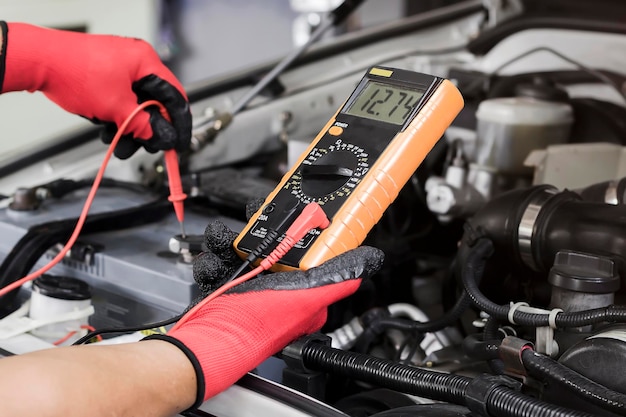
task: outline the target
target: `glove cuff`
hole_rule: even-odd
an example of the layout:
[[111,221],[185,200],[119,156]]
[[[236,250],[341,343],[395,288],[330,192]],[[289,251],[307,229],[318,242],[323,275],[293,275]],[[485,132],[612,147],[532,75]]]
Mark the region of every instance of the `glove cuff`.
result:
[[193,366],[196,376],[197,386],[196,399],[193,405],[188,409],[196,409],[203,403],[205,392],[205,383],[204,374],[200,363],[194,353],[181,341],[167,335],[159,334],[154,334],[141,339],[144,340],[161,340],[169,343],[180,349],[187,357]]
[[0,34],[1,38],[0,57],[0,91],[4,91],[3,89],[5,73],[6,63],[6,54],[7,44],[8,26],[6,21],[0,21]]

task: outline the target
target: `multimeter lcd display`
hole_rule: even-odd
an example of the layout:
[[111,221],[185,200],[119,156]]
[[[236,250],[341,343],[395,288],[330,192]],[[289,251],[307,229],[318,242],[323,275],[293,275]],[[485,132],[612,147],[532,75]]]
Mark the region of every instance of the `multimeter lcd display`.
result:
[[424,94],[424,90],[412,89],[375,81],[369,81],[364,87],[350,106],[344,113],[352,115],[399,125],[403,125]]

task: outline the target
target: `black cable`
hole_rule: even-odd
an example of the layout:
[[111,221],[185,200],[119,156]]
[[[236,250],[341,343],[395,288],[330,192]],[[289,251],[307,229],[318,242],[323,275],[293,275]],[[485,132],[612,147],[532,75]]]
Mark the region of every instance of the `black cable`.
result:
[[392,317],[380,317],[373,322],[372,326],[377,329],[378,335],[387,329],[394,329],[406,331],[411,331],[421,333],[428,333],[438,331],[455,324],[471,304],[471,298],[464,291],[453,308],[441,317],[427,322],[419,322],[407,319]]
[[106,334],[119,333],[128,333],[162,327],[175,323],[183,317],[184,313],[178,315],[158,322],[134,326],[123,327],[115,328],[106,328],[93,331],[82,337],[73,343],[73,345],[80,345],[100,335]]
[[202,410],[196,409],[192,410],[190,410],[184,411],[180,413],[182,416],[189,417],[217,417],[214,415],[206,412]]
[[542,355],[530,349],[525,349],[521,355],[522,361],[530,376],[536,377],[543,381],[547,379],[572,392],[587,401],[604,409],[618,414],[624,416],[626,415],[626,394],[615,391],[593,381],[560,363],[544,355]]
[[[500,331],[500,322],[495,318],[490,316],[486,321],[483,330],[482,336],[482,340],[487,341],[502,340],[504,335]],[[487,359],[488,364],[490,368],[494,374],[504,374],[505,366],[503,361],[498,357]]]
[[501,344],[499,340],[491,340],[485,339],[479,334],[473,334],[465,337],[462,344],[463,352],[470,358],[482,360],[491,360],[499,358],[499,349]]
[[[478,282],[482,276],[487,259],[493,252],[493,244],[489,239],[481,238],[471,248],[462,273],[463,284],[474,305],[499,320],[509,321],[510,305],[498,305],[487,298],[479,289]],[[603,322],[622,323],[626,322],[626,306],[611,305],[606,307],[576,312],[562,312],[556,315],[554,320],[556,327],[563,328],[581,327]],[[512,314],[514,323],[522,326],[543,327],[550,326],[548,313],[544,314],[530,313],[517,310]]]
[[534,53],[542,51],[548,52],[575,66],[580,70],[592,76],[607,85],[613,88],[620,96],[626,100],[626,93],[623,92],[620,85],[616,84],[613,80],[600,71],[590,68],[575,60],[570,58],[552,48],[540,46],[529,50],[512,58],[498,66],[494,70],[466,86],[464,90],[470,91],[474,88],[478,87],[482,84],[486,86],[490,85],[491,79],[499,73],[503,69],[515,62]]
[[[70,193],[84,188],[91,187],[93,183],[93,178],[76,180],[62,178],[47,183],[32,187],[31,188],[36,190],[43,189],[45,190],[49,197],[58,199]],[[148,188],[140,184],[117,180],[115,179],[105,177],[101,179],[100,188],[120,188],[127,189],[131,191],[143,193],[150,190]]]
[[301,55],[313,44],[318,41],[323,34],[329,29],[339,24],[353,12],[365,0],[344,0],[340,5],[328,14],[321,24],[315,28],[305,43],[294,50],[285,57],[250,90],[234,104],[230,113],[234,116],[246,107],[252,99],[256,96],[284,71]]

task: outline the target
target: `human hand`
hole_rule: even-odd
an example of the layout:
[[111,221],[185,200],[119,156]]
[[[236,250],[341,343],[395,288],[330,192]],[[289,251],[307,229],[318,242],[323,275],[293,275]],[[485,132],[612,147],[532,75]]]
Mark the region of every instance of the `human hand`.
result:
[[[328,306],[354,293],[362,281],[377,272],[383,261],[383,252],[375,248],[363,246],[340,255],[315,268],[304,271],[282,272],[267,274],[241,284],[212,300],[201,308],[191,312],[192,317],[185,317],[185,322],[164,336],[155,335],[150,337],[169,341],[185,352],[196,369],[198,388],[197,406],[203,401],[224,390],[262,362],[299,337],[318,331],[326,320]],[[220,222],[209,224],[205,232],[205,243],[210,250],[199,255],[194,264],[194,277],[204,292],[212,292],[228,279],[240,261],[232,248],[232,242],[237,235]]]
[[166,121],[155,107],[149,107],[133,119],[116,147],[114,154],[121,159],[126,159],[142,146],[150,153],[174,148],[178,151],[185,151],[189,146],[191,135],[191,115],[186,94],[181,84],[164,64],[151,46],[143,40],[109,35],[99,35],[49,29],[22,23],[7,23],[1,21],[3,49],[0,59],[0,92],[19,91],[40,91],[63,109],[104,125],[100,138],[106,143],[110,143],[118,128],[139,103],[152,99],[161,102],[167,110],[172,123]]

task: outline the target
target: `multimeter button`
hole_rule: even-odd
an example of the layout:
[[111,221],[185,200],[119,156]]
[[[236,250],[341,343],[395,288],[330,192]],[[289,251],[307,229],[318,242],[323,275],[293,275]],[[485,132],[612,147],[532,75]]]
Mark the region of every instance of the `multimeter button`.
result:
[[272,204],[268,204],[263,210],[264,215],[265,214],[269,214],[273,212],[275,208],[275,203],[270,203]]
[[332,126],[328,131],[329,134],[333,136],[340,136],[343,132],[343,128],[339,126]]

